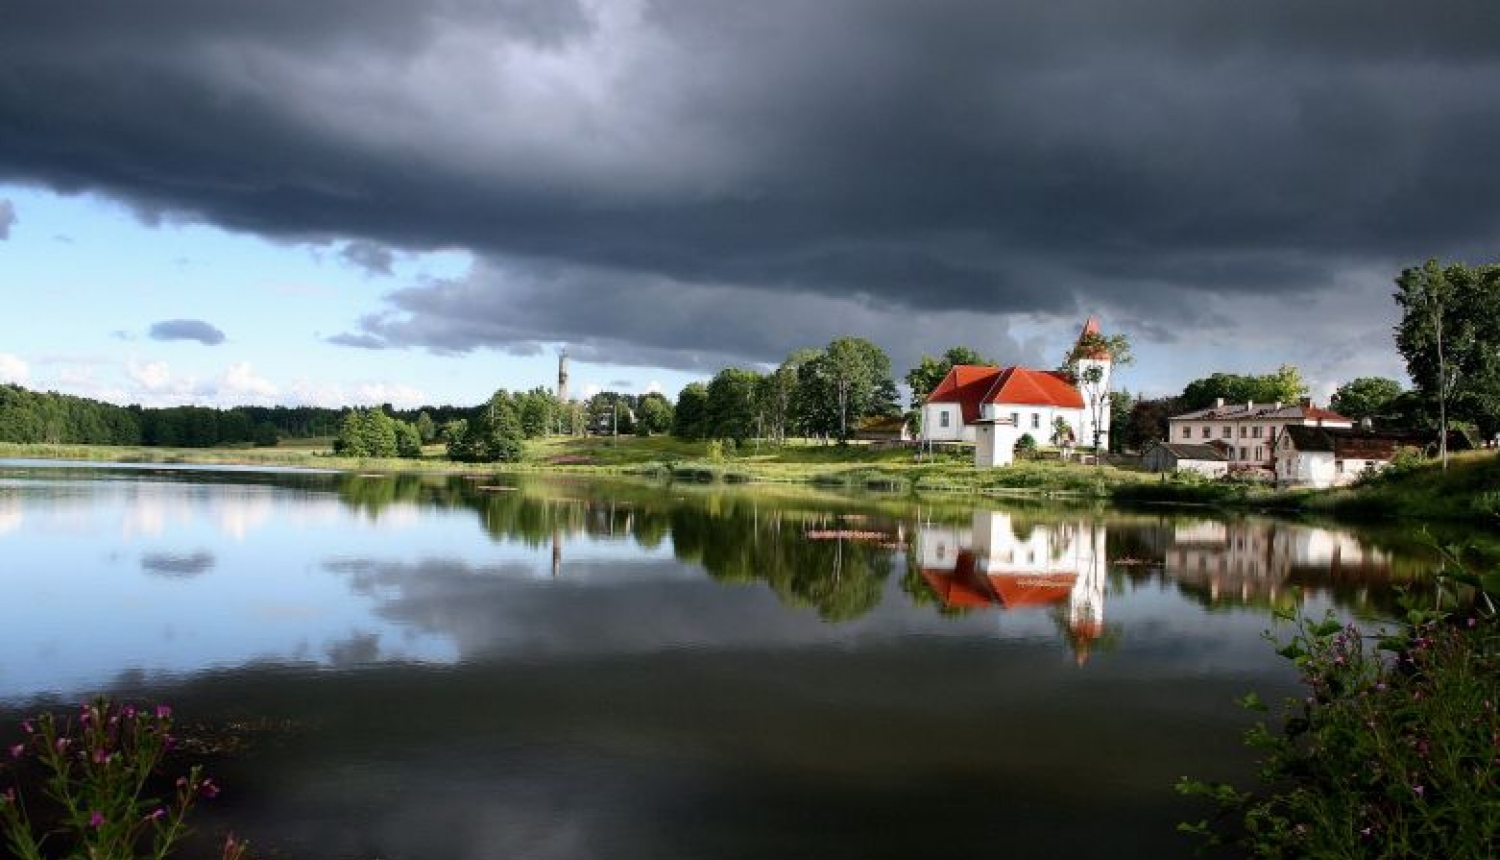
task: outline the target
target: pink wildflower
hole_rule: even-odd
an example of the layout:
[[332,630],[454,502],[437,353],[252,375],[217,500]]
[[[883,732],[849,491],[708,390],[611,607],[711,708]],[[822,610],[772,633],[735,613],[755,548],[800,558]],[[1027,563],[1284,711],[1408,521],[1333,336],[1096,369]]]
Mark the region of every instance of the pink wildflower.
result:
[[170,718],[172,714],[172,710],[170,706],[163,704],[158,704],[155,710],[155,714],[158,719],[165,719]]
[[92,810],[90,816],[89,823],[89,827],[93,829],[99,829],[106,823],[106,819],[104,815],[96,810]]
[[25,744],[18,743],[9,747],[8,750],[11,758],[18,759],[22,757],[25,749]]

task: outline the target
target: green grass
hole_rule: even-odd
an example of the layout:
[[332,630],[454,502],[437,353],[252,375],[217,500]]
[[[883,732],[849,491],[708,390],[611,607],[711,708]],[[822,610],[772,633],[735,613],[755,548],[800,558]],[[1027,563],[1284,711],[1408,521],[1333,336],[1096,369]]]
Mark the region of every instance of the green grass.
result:
[[1435,460],[1413,469],[1380,476],[1361,487],[1305,496],[1299,506],[1305,510],[1368,518],[1393,518],[1475,520],[1500,525],[1500,451],[1477,451],[1453,455],[1446,471]]

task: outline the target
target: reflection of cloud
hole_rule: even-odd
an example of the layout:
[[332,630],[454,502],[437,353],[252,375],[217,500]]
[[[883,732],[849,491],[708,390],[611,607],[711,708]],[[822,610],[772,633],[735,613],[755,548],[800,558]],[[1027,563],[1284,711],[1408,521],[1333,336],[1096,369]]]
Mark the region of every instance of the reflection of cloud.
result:
[[224,533],[237,541],[243,541],[251,530],[260,525],[270,518],[274,509],[273,502],[268,494],[252,494],[254,495],[226,496],[218,506],[218,518],[220,527]]
[[833,625],[824,623],[812,612],[788,611],[771,592],[727,588],[701,576],[696,567],[673,560],[569,562],[561,579],[537,579],[546,562],[479,565],[459,560],[430,558],[415,563],[346,558],[325,561],[324,569],[348,577],[353,592],[376,600],[376,615],[407,630],[450,638],[464,662],[505,654],[607,654],[653,652],[666,649],[792,646],[842,641],[850,637],[889,637],[911,633],[965,635],[985,626],[984,622],[905,612],[902,599],[887,596],[874,610],[854,621]]
[[20,502],[15,498],[0,497],[0,537],[19,528],[23,521],[23,516]]
[[171,578],[187,578],[200,575],[211,569],[215,563],[215,555],[205,550],[199,550],[187,555],[167,553],[147,553],[142,556],[141,563],[142,570],[148,573]]

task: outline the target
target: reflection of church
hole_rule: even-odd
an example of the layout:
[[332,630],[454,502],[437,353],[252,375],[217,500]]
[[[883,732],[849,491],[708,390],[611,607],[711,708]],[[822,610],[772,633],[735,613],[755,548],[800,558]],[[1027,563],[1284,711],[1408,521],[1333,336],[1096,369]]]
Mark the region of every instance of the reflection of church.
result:
[[1204,594],[1211,602],[1269,603],[1273,605],[1290,600],[1292,586],[1328,587],[1346,580],[1362,584],[1390,580],[1392,560],[1390,553],[1361,543],[1352,534],[1308,527],[1293,528],[1269,521],[1220,522],[1201,521],[1177,526],[1172,543],[1165,552],[1165,573],[1184,587]]
[[1067,606],[1068,636],[1080,661],[1086,659],[1091,643],[1102,635],[1106,565],[1104,525],[1088,521],[1034,522],[1006,512],[975,510],[970,528],[924,523],[919,528],[917,553],[923,579],[945,605],[956,608]]

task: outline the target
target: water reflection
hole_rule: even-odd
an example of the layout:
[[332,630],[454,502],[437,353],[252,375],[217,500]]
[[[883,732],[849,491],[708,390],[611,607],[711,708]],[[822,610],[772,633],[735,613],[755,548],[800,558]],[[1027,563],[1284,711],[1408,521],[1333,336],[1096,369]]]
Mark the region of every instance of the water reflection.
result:
[[224,776],[244,800],[205,810],[207,825],[233,827],[280,857],[362,857],[987,857],[999,844],[1022,856],[1189,856],[1172,827],[1186,816],[1167,787],[1183,772],[1228,779],[1247,772],[1233,697],[1254,688],[1273,698],[1289,689],[1291,672],[1260,640],[1268,606],[1292,599],[1379,611],[1393,583],[1423,575],[1429,563],[1397,534],[1117,511],[838,497],[812,491],[653,486],[589,481],[188,472],[10,471],[0,472],[0,711],[101,689],[169,699],[209,723],[261,718],[298,727],[228,763]]
[[1107,527],[1097,518],[1060,519],[1045,522],[1033,517],[1000,511],[975,510],[968,528],[923,523],[918,532],[917,556],[921,578],[946,609],[1066,607],[1065,633],[1079,661],[1086,660],[1092,644],[1104,634],[1104,616]]

